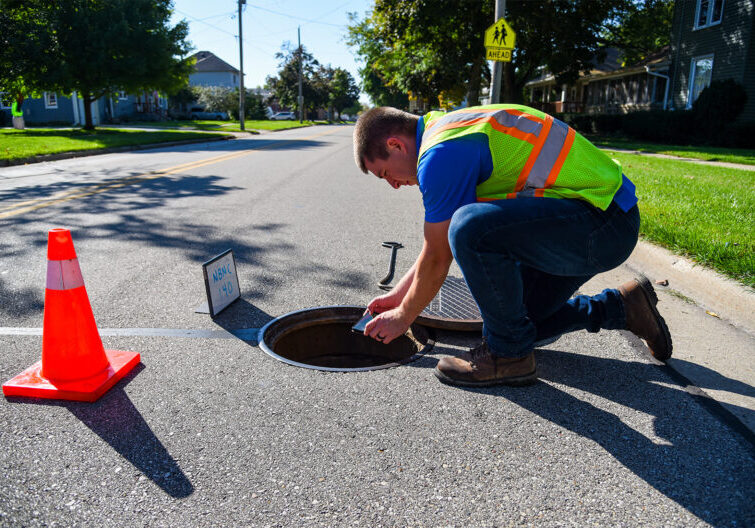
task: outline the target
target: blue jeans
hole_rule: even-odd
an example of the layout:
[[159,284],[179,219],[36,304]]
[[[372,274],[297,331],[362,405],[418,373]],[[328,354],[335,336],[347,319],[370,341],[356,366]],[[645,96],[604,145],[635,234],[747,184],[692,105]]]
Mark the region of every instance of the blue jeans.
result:
[[494,354],[504,357],[522,357],[531,351],[535,342],[580,329],[596,332],[602,329],[622,329],[626,327],[626,317],[619,291],[610,288],[595,296],[572,296],[577,289],[594,275],[614,268],[627,259],[637,242],[640,220],[637,206],[624,213],[614,202],[605,212],[581,200],[543,198],[519,198],[469,204],[455,211],[450,224],[449,240],[453,254],[480,309],[483,321],[483,334]]

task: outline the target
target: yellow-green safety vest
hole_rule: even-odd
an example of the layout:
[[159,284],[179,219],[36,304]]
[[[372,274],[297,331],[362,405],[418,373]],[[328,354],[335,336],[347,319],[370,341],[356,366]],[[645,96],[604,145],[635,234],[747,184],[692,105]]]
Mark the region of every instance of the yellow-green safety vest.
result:
[[467,108],[451,112],[430,112],[423,117],[424,129],[418,159],[431,147],[441,142],[481,132],[487,136],[494,169],[489,178],[477,186],[476,193],[479,202],[520,197],[544,197],[582,199],[603,210],[607,209],[622,184],[622,169],[619,163],[613,160],[565,123],[541,111],[521,105],[500,104]]

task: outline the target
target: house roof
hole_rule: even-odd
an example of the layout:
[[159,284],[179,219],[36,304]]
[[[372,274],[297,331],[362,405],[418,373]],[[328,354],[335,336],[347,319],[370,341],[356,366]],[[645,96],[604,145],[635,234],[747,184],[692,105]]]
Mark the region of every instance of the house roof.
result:
[[196,73],[205,72],[230,72],[238,74],[240,70],[238,70],[209,51],[200,51],[191,56],[196,59],[195,70]]
[[[622,66],[624,59],[621,50],[611,47],[605,49],[606,55],[605,59],[594,66],[588,71],[580,74],[580,81],[610,76],[619,76],[631,74],[641,71],[644,71],[646,66],[652,70],[661,68],[668,65],[669,55],[669,47],[665,46],[639,62],[628,66]],[[526,87],[555,83],[555,76],[548,72],[544,72],[543,74],[525,84]]]

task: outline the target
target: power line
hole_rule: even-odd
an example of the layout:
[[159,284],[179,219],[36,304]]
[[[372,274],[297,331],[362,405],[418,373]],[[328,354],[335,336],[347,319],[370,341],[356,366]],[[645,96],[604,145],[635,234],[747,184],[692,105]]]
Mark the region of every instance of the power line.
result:
[[345,27],[345,25],[334,24],[325,22],[321,22],[316,19],[309,19],[275,11],[257,6],[250,5],[252,8],[264,11],[281,16],[310,23],[312,23],[324,25],[341,28]]

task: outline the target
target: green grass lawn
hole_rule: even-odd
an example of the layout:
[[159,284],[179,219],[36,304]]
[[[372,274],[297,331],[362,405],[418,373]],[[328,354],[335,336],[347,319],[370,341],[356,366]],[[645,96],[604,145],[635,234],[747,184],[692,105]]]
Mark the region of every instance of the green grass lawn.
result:
[[74,151],[175,141],[216,136],[221,134],[209,134],[205,132],[169,130],[163,131],[148,131],[105,129],[97,129],[93,131],[87,131],[76,129],[28,128],[24,130],[8,129],[0,129],[0,160],[12,160],[39,155]]
[[719,161],[751,165],[755,165],[755,150],[745,149],[735,149],[719,147],[666,145],[651,143],[645,143],[615,138],[610,138],[599,136],[586,136],[595,144],[603,148],[615,148],[633,150],[641,152],[663,154],[709,161]]
[[710,267],[751,287],[755,287],[755,171],[751,171],[702,165],[688,162],[609,151],[609,155],[621,162],[627,176],[636,184],[642,218],[641,234],[649,240]]
[[[152,128],[199,130],[231,132],[240,132],[240,125],[238,121],[204,120],[175,120],[171,121],[151,122],[131,122],[123,126],[134,126]],[[297,121],[283,120],[279,121],[265,120],[245,120],[245,128],[247,131],[254,130],[282,130],[310,126],[318,124],[325,124],[325,121],[304,121],[302,124]]]

